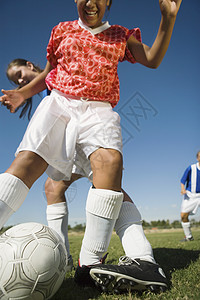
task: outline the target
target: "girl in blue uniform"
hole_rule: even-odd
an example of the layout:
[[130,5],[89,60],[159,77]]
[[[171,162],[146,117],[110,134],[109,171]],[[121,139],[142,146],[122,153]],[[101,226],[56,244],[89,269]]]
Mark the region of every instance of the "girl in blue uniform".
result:
[[185,171],[181,179],[181,193],[183,197],[181,208],[181,216],[182,226],[184,231],[185,237],[183,241],[190,241],[194,240],[193,235],[192,237],[191,227],[189,219],[189,215],[193,215],[196,214],[197,210],[200,205],[200,151],[199,151],[196,156],[198,162],[189,166]]

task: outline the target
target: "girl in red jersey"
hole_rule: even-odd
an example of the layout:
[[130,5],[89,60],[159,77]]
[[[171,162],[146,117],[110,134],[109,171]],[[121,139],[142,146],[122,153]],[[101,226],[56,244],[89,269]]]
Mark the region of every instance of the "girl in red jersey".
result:
[[[125,250],[129,260],[123,258],[120,262],[124,266],[117,267],[93,268],[99,262],[108,246],[113,228],[116,226],[116,231],[121,232],[121,238],[126,240],[132,230],[137,232],[137,226],[130,226],[131,206],[123,205],[123,194],[121,190],[122,164],[122,144],[119,115],[111,109],[117,104],[119,97],[119,84],[117,72],[118,61],[128,60],[133,63],[138,62],[150,68],[157,68],[162,60],[168,47],[181,0],[159,0],[162,17],[158,33],[151,48],[141,42],[140,32],[138,28],[130,30],[118,25],[110,25],[102,21],[107,7],[111,6],[111,0],[75,0],[80,20],[59,23],[52,31],[51,37],[47,49],[47,63],[44,71],[27,85],[17,91],[2,91],[5,95],[1,97],[1,102],[13,112],[26,99],[40,92],[48,86],[52,91],[50,96],[45,98],[38,107],[17,150],[15,160],[5,173],[0,175],[0,207],[2,212],[0,220],[0,227],[4,224],[11,214],[18,209],[24,200],[29,189],[35,181],[46,171],[49,176],[56,180],[61,180],[62,174],[70,179],[74,159],[74,153],[83,153],[90,161],[93,174],[93,185],[88,194],[86,209],[87,218],[86,223],[86,230],[80,254],[80,263],[76,278],[80,281],[84,270],[105,289],[111,280],[118,282],[114,289],[119,289],[124,280],[131,284],[137,282],[138,288],[152,286],[165,288],[167,284],[166,279],[160,267],[148,259],[149,255],[148,251],[136,261],[129,244]],[[99,274],[103,274],[108,280],[104,281],[100,279]],[[122,221],[118,222],[119,214],[123,214]]]

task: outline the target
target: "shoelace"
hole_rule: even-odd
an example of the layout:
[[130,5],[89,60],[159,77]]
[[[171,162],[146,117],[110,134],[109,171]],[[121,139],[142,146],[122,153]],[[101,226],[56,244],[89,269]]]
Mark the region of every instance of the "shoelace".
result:
[[136,261],[136,260],[129,258],[131,257],[125,256],[121,256],[119,259],[119,261],[118,266],[123,265],[130,265],[134,263],[138,264],[139,265],[140,265],[139,262]]

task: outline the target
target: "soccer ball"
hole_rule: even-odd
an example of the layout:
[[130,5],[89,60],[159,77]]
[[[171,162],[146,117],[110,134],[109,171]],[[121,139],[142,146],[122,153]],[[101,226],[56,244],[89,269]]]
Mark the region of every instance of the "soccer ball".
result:
[[50,299],[57,291],[61,285],[66,274],[67,260],[67,255],[65,246],[56,232],[47,226],[38,223],[34,223],[25,223],[12,227],[0,236],[0,300],[26,300],[42,300]]

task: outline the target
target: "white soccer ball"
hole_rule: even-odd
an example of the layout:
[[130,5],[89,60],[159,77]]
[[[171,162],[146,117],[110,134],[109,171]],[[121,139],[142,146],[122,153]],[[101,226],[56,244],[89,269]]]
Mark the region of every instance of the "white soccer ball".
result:
[[25,223],[12,227],[0,236],[0,299],[3,300],[30,300],[43,300],[49,299],[57,292],[63,281],[66,273],[67,261],[67,255],[65,246],[57,234],[57,233],[47,226],[38,223],[34,223]]

